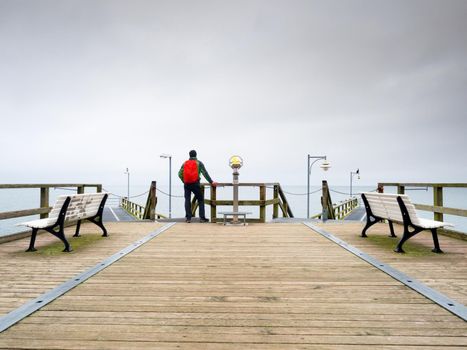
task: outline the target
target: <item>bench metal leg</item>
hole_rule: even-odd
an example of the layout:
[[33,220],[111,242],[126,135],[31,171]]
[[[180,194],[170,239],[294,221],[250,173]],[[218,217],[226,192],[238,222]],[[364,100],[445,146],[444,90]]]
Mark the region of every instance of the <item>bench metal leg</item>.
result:
[[[63,242],[65,247],[63,251],[64,252],[71,252],[72,250],[71,246],[70,245],[65,236],[64,231],[64,227],[62,226],[53,226],[55,227],[47,228],[46,229],[47,231],[52,234],[58,238]],[[57,228],[58,228],[58,230],[54,230]]]
[[361,236],[362,237],[367,237],[366,232],[369,228],[380,221],[379,219],[373,217],[373,220],[371,220],[371,217],[367,215],[367,222],[365,226],[362,231]]
[[393,225],[392,221],[388,220],[389,225],[390,229],[390,237],[398,237],[395,234]]
[[102,229],[103,233],[102,235],[103,237],[107,237],[108,235],[107,231],[103,224],[102,217],[103,216],[98,216],[88,219],[90,221]]
[[408,226],[404,225],[404,231],[403,236],[399,242],[394,250],[395,252],[400,253],[405,253],[405,252],[402,247],[403,245],[406,241],[420,232],[424,230],[416,227],[415,227],[413,231],[411,233],[409,230]]
[[439,242],[438,239],[437,230],[438,229],[435,228],[431,229],[434,245],[434,249],[433,247],[432,252],[439,253],[443,253],[443,252],[440,248]]
[[37,228],[33,228],[32,231],[30,242],[29,248],[25,251],[28,252],[33,252],[38,250],[34,248],[36,238],[38,230]]
[[76,227],[76,230],[74,235],[72,236],[75,237],[80,237],[79,230],[80,232],[81,220],[78,220]]

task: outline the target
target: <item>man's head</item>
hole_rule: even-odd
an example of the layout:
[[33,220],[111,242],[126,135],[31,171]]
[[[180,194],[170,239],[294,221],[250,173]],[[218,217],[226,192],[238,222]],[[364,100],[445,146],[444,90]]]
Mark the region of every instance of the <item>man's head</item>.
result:
[[192,157],[197,157],[197,152],[195,150],[191,150],[189,153],[189,156]]

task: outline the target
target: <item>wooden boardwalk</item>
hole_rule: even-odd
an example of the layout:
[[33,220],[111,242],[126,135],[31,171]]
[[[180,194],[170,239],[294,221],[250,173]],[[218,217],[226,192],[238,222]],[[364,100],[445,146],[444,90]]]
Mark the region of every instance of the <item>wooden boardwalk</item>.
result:
[[432,288],[467,306],[467,241],[456,239],[441,235],[439,237],[441,247],[446,254],[434,254],[430,251],[433,247],[433,241],[430,231],[425,231],[410,239],[405,245],[406,254],[395,254],[393,250],[402,235],[403,229],[402,225],[394,224],[394,228],[398,238],[389,238],[389,224],[377,224],[369,229],[367,233],[369,237],[365,239],[359,237],[363,227],[363,223],[330,223],[320,224],[320,227],[367,253],[431,287]]
[[[234,227],[209,224],[178,224],[168,230],[37,312],[0,334],[0,349],[292,349],[463,349],[467,348],[467,323],[301,224],[254,224],[244,227]],[[44,289],[81,271],[80,261],[97,262],[103,258],[92,256],[90,248],[70,254],[48,257],[25,255],[21,251],[28,243],[19,241],[0,245],[0,261],[15,269],[18,280],[13,278],[1,286],[3,311],[10,302],[13,308],[33,295],[36,287]],[[155,228],[154,224],[113,223],[109,231],[113,237],[139,228],[139,238]],[[429,271],[438,261],[431,260],[424,265]],[[23,270],[28,271],[28,278],[21,277]],[[40,278],[34,276],[33,270],[39,271]],[[97,249],[94,255],[102,254],[103,250]],[[21,288],[15,289],[16,282],[21,283]],[[14,303],[13,293],[20,301]]]

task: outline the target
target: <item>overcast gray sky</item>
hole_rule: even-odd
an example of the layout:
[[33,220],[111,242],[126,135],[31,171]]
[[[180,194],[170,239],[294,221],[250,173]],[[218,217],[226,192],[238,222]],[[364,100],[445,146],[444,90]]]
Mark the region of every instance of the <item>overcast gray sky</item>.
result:
[[[172,153],[175,173],[191,148],[196,149],[215,181],[231,181],[228,157],[237,153],[245,159],[240,177],[242,181],[277,181],[285,184],[306,185],[306,155],[327,155],[333,167],[326,176],[332,185],[348,184],[350,170],[361,169],[361,184],[372,185],[379,181],[467,182],[466,128],[467,124],[467,0],[378,1],[251,1],[82,1],[0,0],[0,146],[2,158],[1,183],[32,182],[96,182],[126,185],[124,170],[128,166],[136,183],[147,184],[152,179],[167,183],[167,161],[159,158],[160,153]],[[317,185],[323,177],[323,171],[314,166],[311,181]]]

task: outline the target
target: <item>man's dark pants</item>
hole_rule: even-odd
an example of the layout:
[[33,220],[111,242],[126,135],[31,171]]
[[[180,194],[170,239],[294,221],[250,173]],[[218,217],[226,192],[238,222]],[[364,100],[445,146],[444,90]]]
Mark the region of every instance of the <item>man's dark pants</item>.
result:
[[204,198],[202,193],[201,188],[199,183],[195,183],[191,184],[184,184],[185,207],[186,215],[186,219],[191,220],[192,215],[191,206],[191,193],[193,193],[195,197],[198,202],[199,208],[199,215],[201,219],[205,219],[205,215]]

